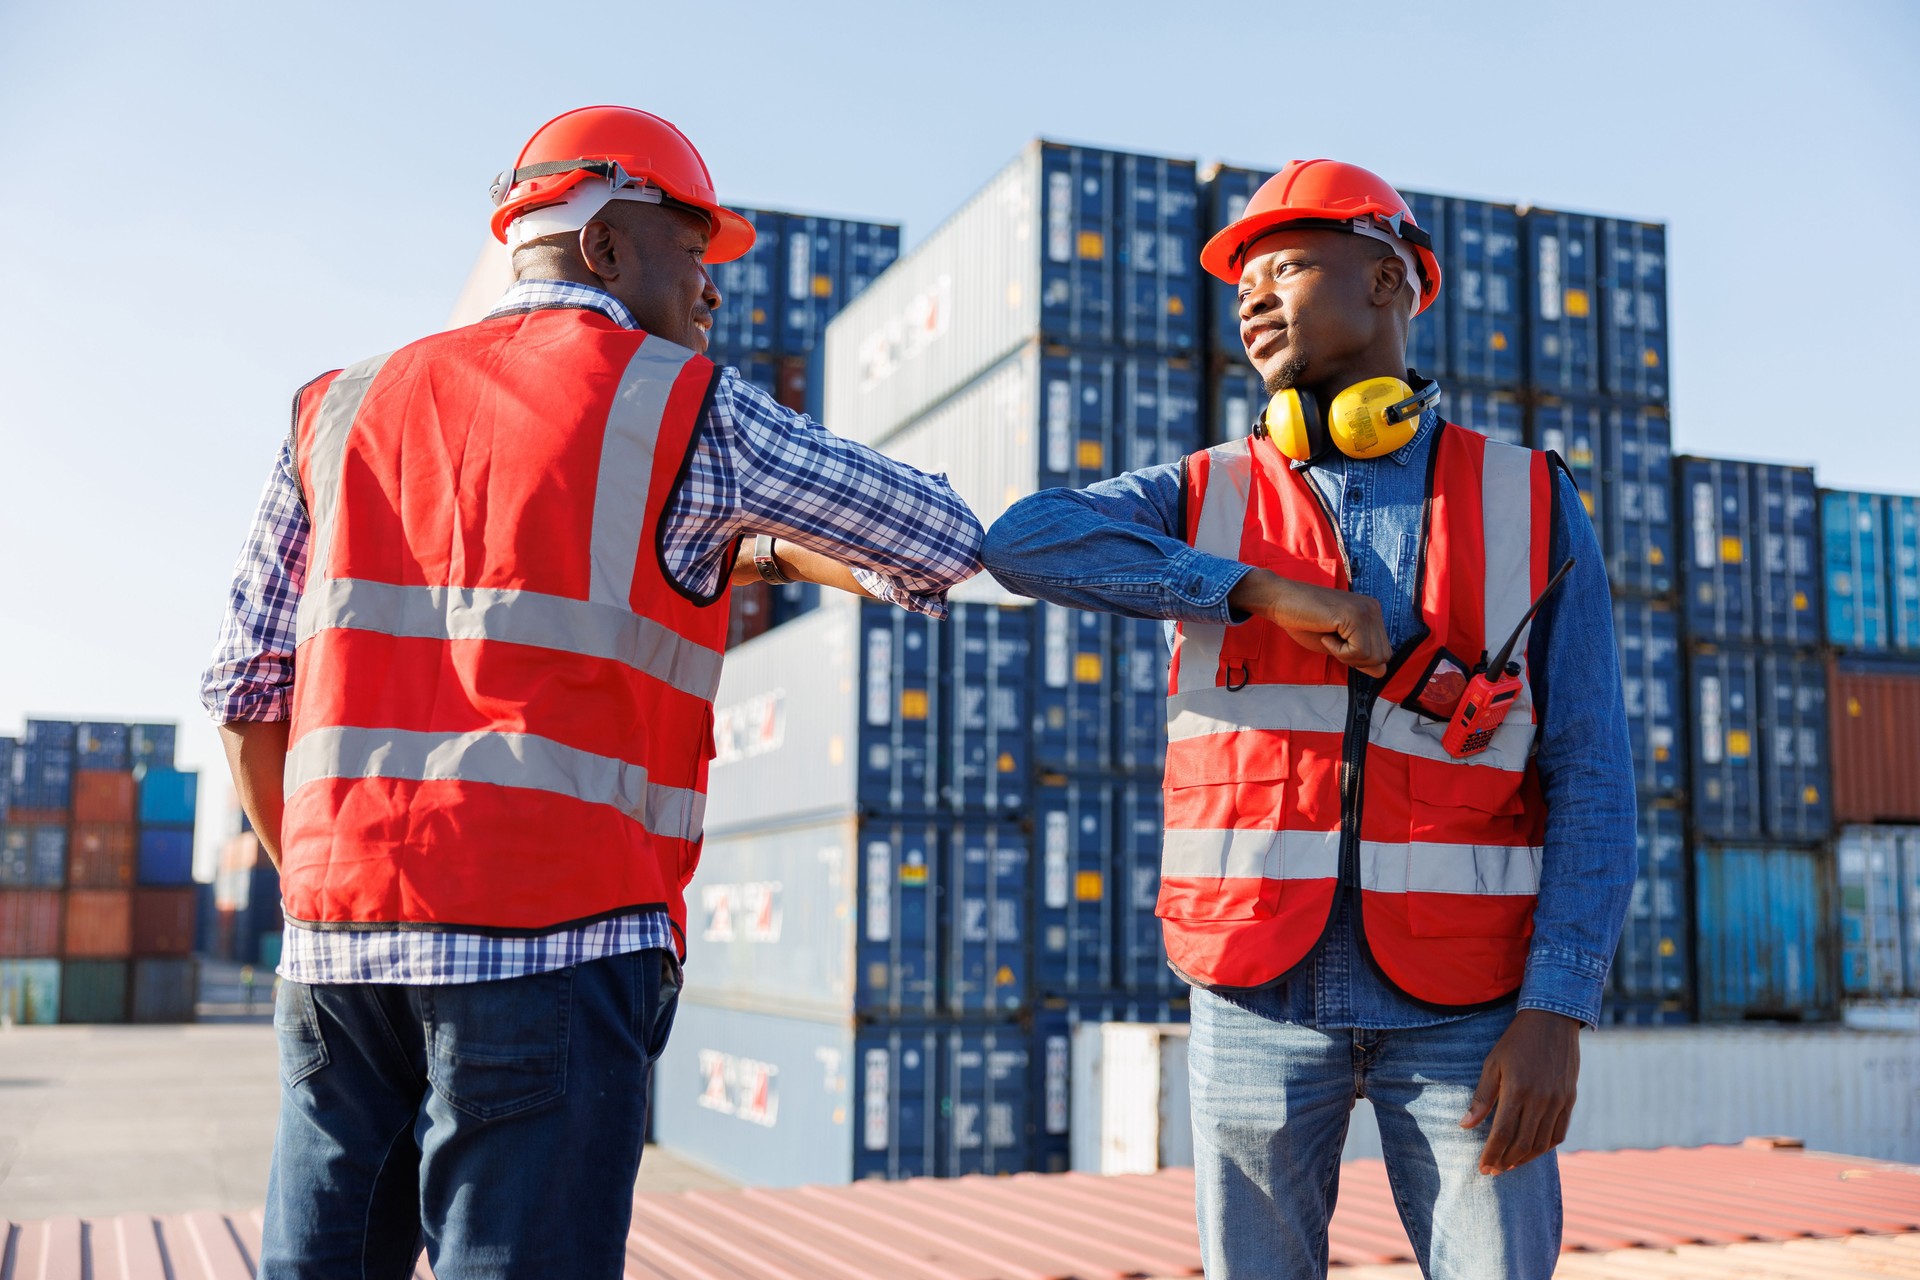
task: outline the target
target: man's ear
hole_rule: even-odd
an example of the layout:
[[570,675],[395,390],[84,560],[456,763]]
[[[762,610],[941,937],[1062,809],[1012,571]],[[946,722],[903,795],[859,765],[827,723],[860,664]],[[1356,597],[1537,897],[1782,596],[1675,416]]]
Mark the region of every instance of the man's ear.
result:
[[1374,306],[1398,305],[1402,287],[1408,283],[1407,266],[1397,253],[1389,252],[1375,261],[1370,300]]
[[580,255],[588,270],[603,281],[610,282],[618,278],[621,267],[615,236],[611,227],[604,221],[596,219],[589,222],[579,233]]

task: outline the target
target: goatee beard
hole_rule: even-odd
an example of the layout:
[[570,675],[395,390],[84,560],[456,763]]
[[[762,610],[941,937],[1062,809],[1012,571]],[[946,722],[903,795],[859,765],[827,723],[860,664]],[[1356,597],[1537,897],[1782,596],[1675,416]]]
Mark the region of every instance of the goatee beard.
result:
[[1264,379],[1264,386],[1267,393],[1271,395],[1298,385],[1301,378],[1306,372],[1308,361],[1304,355],[1296,353],[1290,356],[1270,375]]

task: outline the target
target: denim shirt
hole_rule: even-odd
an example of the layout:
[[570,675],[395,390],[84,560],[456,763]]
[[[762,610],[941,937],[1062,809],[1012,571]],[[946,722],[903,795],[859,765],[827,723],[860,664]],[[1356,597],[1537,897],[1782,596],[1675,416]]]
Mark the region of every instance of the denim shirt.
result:
[[[1539,720],[1536,760],[1548,813],[1539,896],[1519,1004],[1595,1024],[1636,875],[1636,803],[1608,585],[1596,536],[1573,481],[1560,474],[1549,552],[1555,567],[1571,556],[1575,565],[1537,615],[1528,643],[1530,677]],[[1188,546],[1181,525],[1182,471],[1177,463],[1137,471],[1078,490],[1049,489],[1014,504],[988,532],[982,560],[999,583],[1016,592],[1069,607],[1194,623],[1241,623],[1226,598],[1249,567]],[[1333,511],[1352,571],[1352,588],[1380,601],[1390,641],[1398,647],[1420,623],[1414,596],[1428,459],[1440,422],[1430,410],[1411,442],[1387,457],[1360,461],[1337,454],[1302,468]],[[1281,984],[1232,999],[1278,1019],[1325,1028],[1407,1029],[1460,1018],[1415,1003],[1389,988],[1361,952],[1343,893],[1331,928],[1314,953]]]

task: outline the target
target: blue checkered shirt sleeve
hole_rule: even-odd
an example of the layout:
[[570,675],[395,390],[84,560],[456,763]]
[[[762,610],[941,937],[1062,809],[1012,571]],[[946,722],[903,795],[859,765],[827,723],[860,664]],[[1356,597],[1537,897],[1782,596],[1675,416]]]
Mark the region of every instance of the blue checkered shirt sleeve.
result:
[[667,562],[689,591],[709,595],[732,566],[727,554],[738,534],[766,534],[786,539],[848,565],[871,595],[912,610],[945,617],[945,590],[978,572],[983,531],[978,520],[947,482],[833,434],[807,416],[784,407],[728,367],[715,385],[708,417],[694,445],[687,477],[670,506],[664,548]]
[[260,498],[248,536],[236,564],[214,657],[201,679],[202,704],[217,723],[289,720],[299,600],[306,576],[311,528],[289,439],[283,446]]

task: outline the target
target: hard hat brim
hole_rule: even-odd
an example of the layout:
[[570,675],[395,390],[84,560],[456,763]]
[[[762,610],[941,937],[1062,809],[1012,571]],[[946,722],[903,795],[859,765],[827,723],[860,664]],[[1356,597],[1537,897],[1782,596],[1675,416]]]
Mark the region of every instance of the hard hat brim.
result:
[[[1295,209],[1269,211],[1239,219],[1214,234],[1202,248],[1200,259],[1203,269],[1226,284],[1238,286],[1245,263],[1238,261],[1241,250],[1263,236],[1284,229],[1292,224],[1350,220],[1354,215],[1351,210]],[[1420,305],[1415,315],[1430,307],[1438,295],[1441,276],[1438,259],[1432,251],[1409,242],[1407,247],[1413,250],[1426,270],[1427,279],[1422,282]]]

